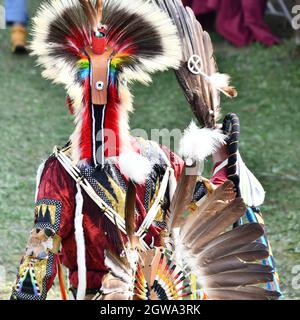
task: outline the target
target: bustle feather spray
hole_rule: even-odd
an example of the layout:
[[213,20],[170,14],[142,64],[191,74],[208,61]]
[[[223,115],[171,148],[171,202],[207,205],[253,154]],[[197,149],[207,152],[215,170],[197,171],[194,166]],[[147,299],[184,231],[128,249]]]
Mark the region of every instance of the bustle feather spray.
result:
[[[106,253],[106,264],[110,272],[103,280],[101,299],[106,300],[120,299],[151,300],[175,300],[190,299],[193,295],[198,299],[221,300],[263,300],[276,299],[280,298],[280,293],[274,290],[268,290],[261,288],[259,284],[270,282],[274,279],[274,269],[257,261],[269,258],[269,251],[266,245],[258,241],[264,234],[264,228],[258,223],[249,223],[228,231],[229,227],[238,219],[245,214],[246,206],[241,198],[236,198],[233,182],[227,180],[224,184],[200,200],[193,213],[183,217],[179,210],[180,220],[175,216],[176,225],[181,231],[175,241],[173,250],[169,251],[165,247],[154,248],[145,252],[137,245],[139,241],[131,242],[124,249],[124,256],[116,257],[109,252]],[[190,279],[191,273],[197,276],[197,285],[195,290]],[[132,218],[128,218],[128,230],[133,230]],[[128,247],[137,254],[128,255]],[[132,209],[125,212],[132,214]],[[129,199],[127,204],[131,207]]]

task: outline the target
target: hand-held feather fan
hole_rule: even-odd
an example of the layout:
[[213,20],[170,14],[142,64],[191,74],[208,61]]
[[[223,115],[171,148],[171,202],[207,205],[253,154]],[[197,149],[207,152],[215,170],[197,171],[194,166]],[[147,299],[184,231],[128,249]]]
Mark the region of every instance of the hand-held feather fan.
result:
[[202,199],[198,204],[198,208],[179,224],[180,231],[175,241],[175,256],[178,265],[181,261],[191,273],[196,274],[201,287],[208,299],[275,299],[280,297],[280,293],[273,291],[268,291],[258,287],[252,287],[255,285],[272,281],[274,277],[274,269],[256,261],[267,258],[269,254],[268,247],[256,241],[265,233],[263,227],[257,223],[249,223],[228,231],[229,227],[240,218],[245,215],[246,207],[241,198],[235,198],[234,185],[232,181],[228,181]]
[[[126,283],[126,288],[132,288],[133,298],[142,300],[157,299],[179,300],[185,298],[189,298],[194,295],[199,299],[218,299],[243,300],[254,299],[258,300],[267,299],[277,299],[281,296],[279,292],[262,289],[256,285],[273,281],[274,271],[272,267],[259,263],[258,261],[269,257],[268,247],[258,241],[264,234],[264,228],[258,223],[249,223],[227,231],[233,223],[245,214],[246,207],[241,198],[235,199],[234,184],[229,180],[225,184],[214,190],[200,201],[196,210],[187,217],[180,216],[176,221],[179,232],[175,240],[174,251],[171,252],[163,248],[157,248],[143,252],[139,252],[136,268],[129,268],[130,264],[125,265],[124,260],[114,258],[109,255],[106,262],[111,272],[117,279],[122,280],[115,289],[114,294],[119,293],[125,294],[124,283]],[[197,277],[197,288],[193,289],[191,274]],[[111,278],[103,282],[104,290],[109,285]],[[110,293],[103,293],[105,299],[109,299]]]

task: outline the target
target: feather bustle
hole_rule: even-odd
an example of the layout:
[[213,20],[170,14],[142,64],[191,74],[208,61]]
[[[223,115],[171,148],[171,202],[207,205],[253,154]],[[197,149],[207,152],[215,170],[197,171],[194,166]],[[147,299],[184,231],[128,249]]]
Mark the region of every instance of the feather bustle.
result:
[[228,180],[214,191],[211,195],[207,195],[203,198],[202,198],[198,204],[198,208],[194,214],[187,218],[185,224],[182,228],[181,232],[183,239],[186,237],[195,224],[198,219],[204,222],[204,219],[208,219],[211,215],[216,213],[218,209],[221,210],[227,206],[229,202],[235,199],[234,184]]
[[219,300],[271,300],[280,298],[280,293],[267,290],[262,288],[251,286],[246,287],[220,288],[213,289],[209,289],[205,291],[208,299]]
[[[238,227],[221,235],[214,239],[206,245],[199,256],[199,260],[198,260],[201,264],[205,264],[220,258],[225,257],[229,254],[235,254],[238,256],[237,250],[241,249],[245,246],[251,243],[256,240],[264,234],[264,230],[262,226],[256,223],[250,223]],[[260,250],[265,249],[260,247],[259,247]],[[260,244],[255,244],[258,246]]]
[[229,287],[235,287],[249,285],[253,285],[257,284],[262,283],[272,282],[274,278],[273,270],[270,266],[245,264],[245,267],[240,269],[232,270],[208,276],[204,276],[202,279],[204,286],[208,288]]
[[[196,165],[193,167],[189,167],[185,164],[184,168],[183,168],[181,177],[178,184],[173,198],[170,207],[170,230],[177,227],[182,224],[186,217],[185,217],[188,213],[188,208],[192,201],[197,179],[198,178]],[[187,170],[190,172],[187,174]]]
[[238,198],[232,202],[224,209],[220,212],[218,212],[212,217],[207,220],[207,222],[198,224],[192,231],[189,236],[185,239],[186,243],[190,243],[191,246],[193,246],[193,252],[196,253],[203,248],[203,246],[216,237],[227,228],[231,226],[236,221],[244,215],[246,211],[246,207],[241,198]]

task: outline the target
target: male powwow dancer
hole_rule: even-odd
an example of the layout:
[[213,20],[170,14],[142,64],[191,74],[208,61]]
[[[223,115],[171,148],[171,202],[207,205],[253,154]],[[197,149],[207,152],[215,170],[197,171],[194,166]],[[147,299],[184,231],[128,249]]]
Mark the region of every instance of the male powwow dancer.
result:
[[[277,288],[264,289],[258,284],[274,282],[274,267],[264,262],[270,255],[268,244],[259,241],[266,235],[260,220],[245,224],[239,223],[248,209],[240,191],[238,171],[230,172],[242,162],[231,149],[238,142],[232,139],[237,135],[235,116],[224,120],[223,133],[217,123],[220,112],[220,92],[232,97],[237,93],[229,84],[229,76],[218,73],[209,36],[202,29],[191,10],[184,8],[180,1],[109,0],[105,1],[75,0],[54,0],[43,3],[34,20],[33,38],[31,49],[44,69],[43,74],[46,78],[65,85],[68,95],[68,105],[75,118],[75,130],[65,148],[55,148],[53,153],[38,170],[34,223],[12,294],[12,299],[45,300],[58,271],[61,286],[62,298],[67,299],[61,265],[69,270],[70,298],[103,300],[118,299],[277,299],[280,295]],[[154,142],[132,137],[129,131],[128,118],[134,103],[128,87],[134,81],[150,83],[152,73],[173,68],[202,129],[192,123],[184,133],[180,147],[181,157]],[[210,181],[200,176],[199,166],[211,153],[215,162],[214,175]],[[250,200],[261,197],[260,185],[252,180],[247,184],[257,190],[256,198],[251,193]],[[250,174],[244,166],[243,174]]]

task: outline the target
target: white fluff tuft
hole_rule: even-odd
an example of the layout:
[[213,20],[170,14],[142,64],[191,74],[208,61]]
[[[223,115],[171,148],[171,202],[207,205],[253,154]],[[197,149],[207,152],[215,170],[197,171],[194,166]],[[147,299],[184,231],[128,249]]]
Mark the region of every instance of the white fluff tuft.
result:
[[221,145],[225,144],[225,136],[219,130],[215,129],[216,130],[205,128],[201,129],[192,121],[188,128],[185,131],[183,137],[180,142],[180,146],[179,151],[180,155],[185,159],[190,159],[194,161],[204,161],[206,157],[207,157],[214,153]]
[[224,88],[229,86],[230,80],[230,76],[227,74],[215,73],[210,76],[209,75],[209,80],[211,84],[217,88]]
[[44,170],[46,161],[44,161],[39,167],[37,171],[36,182],[36,188],[35,197],[35,201],[37,201],[39,189],[40,184],[42,175]]
[[127,152],[129,153],[124,153],[119,156],[119,165],[121,173],[125,176],[130,179],[134,182],[138,184],[142,184],[145,183],[147,177],[148,177],[152,170],[153,165],[152,164],[148,159],[139,154],[135,152]]

